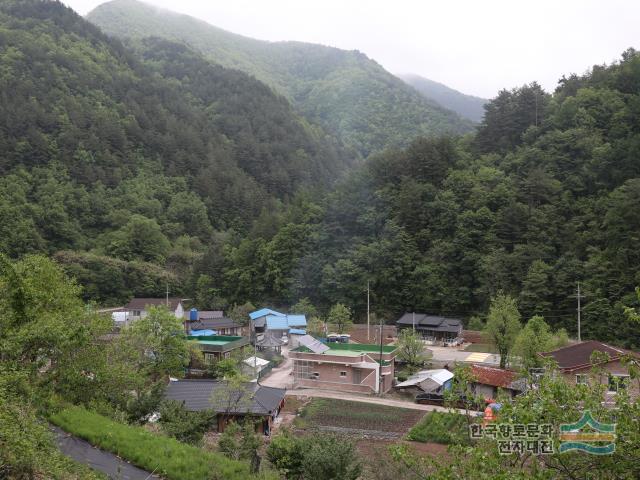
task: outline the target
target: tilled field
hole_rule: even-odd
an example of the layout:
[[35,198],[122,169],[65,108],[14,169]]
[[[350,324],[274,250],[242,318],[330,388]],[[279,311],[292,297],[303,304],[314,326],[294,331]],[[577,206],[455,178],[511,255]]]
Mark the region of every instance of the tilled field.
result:
[[304,407],[298,422],[298,427],[322,430],[351,435],[363,436],[373,438],[398,438],[403,435],[422,418],[425,412],[381,405],[376,405],[333,399],[315,398]]

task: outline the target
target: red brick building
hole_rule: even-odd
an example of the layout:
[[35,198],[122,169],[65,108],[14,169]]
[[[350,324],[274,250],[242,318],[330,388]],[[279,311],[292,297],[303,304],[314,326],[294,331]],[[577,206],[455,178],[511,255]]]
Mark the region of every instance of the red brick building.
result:
[[300,388],[316,388],[358,393],[376,393],[389,391],[393,385],[394,373],[394,362],[397,346],[383,346],[381,351],[380,345],[366,344],[345,344],[333,343],[326,346],[323,352],[315,352],[303,345],[289,352],[289,356],[293,359],[294,386]]

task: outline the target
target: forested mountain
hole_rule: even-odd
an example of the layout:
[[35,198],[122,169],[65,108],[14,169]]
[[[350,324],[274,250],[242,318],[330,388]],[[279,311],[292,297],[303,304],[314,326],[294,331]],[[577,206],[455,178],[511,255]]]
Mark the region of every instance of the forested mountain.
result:
[[56,254],[87,284],[86,273],[103,279],[102,287],[88,286],[85,296],[100,301],[125,298],[132,293],[153,293],[168,274],[165,265],[177,276],[189,270],[213,242],[214,231],[246,231],[263,210],[276,210],[302,187],[306,190],[330,185],[348,164],[347,156],[337,142],[293,112],[287,100],[247,74],[212,64],[184,46],[151,39],[139,45],[137,55],[58,2],[29,0],[0,2],[0,153],[0,229],[0,250],[12,256],[41,251],[52,254],[64,250],[74,251]]
[[481,122],[484,114],[484,105],[489,101],[486,99],[462,93],[443,84],[414,74],[403,74],[397,76],[416,89],[427,98],[432,100],[444,107],[457,113],[462,117],[477,123]]
[[472,128],[471,123],[421,95],[358,51],[348,51],[318,45],[296,42],[265,42],[230,33],[188,16],[173,13],[133,0],[114,0],[101,5],[88,14],[87,18],[107,33],[123,38],[141,39],[150,36],[158,36],[187,44],[222,66],[240,69],[266,83],[293,102],[305,117],[320,124],[364,156],[391,146],[406,146],[416,135],[469,132]]
[[[338,301],[352,306],[362,318],[366,309],[366,284],[371,282],[373,311],[387,320],[412,310],[468,317],[486,313],[490,297],[500,290],[516,297],[524,319],[540,313],[553,327],[564,327],[571,333],[576,333],[576,285],[581,281],[583,294],[582,336],[639,348],[639,328],[624,316],[623,305],[638,305],[634,290],[640,280],[640,54],[629,49],[619,63],[606,67],[596,66],[588,75],[563,78],[554,94],[547,94],[535,83],[501,93],[487,105],[487,113],[474,139],[417,139],[407,150],[392,149],[369,159],[320,204],[307,203],[302,216],[298,206],[295,218],[281,220],[277,233],[254,234],[229,251],[224,262],[224,296],[232,300],[247,299],[287,304],[303,297],[324,308]],[[285,245],[290,253],[274,263],[273,252],[282,252]]]

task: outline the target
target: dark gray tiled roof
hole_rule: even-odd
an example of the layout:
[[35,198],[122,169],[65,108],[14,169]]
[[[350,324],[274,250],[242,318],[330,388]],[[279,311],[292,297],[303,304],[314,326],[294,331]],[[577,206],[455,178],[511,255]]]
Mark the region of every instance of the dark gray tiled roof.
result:
[[397,326],[413,326],[415,319],[415,326],[418,328],[437,331],[454,333],[460,331],[462,327],[462,320],[450,318],[419,313],[405,313],[396,323]]
[[279,406],[285,395],[286,390],[277,388],[263,386],[253,382],[246,383],[235,389],[224,381],[188,379],[188,380],[171,381],[165,390],[165,399],[182,402],[187,410],[194,411],[214,410],[218,412],[233,413],[251,413],[261,415],[266,415],[271,413]]
[[210,329],[214,330],[222,328],[226,328],[239,327],[239,325],[231,319],[224,317],[220,318],[202,318],[196,321],[188,321],[188,325],[191,330],[201,330]]
[[[167,298],[133,298],[124,308],[129,311],[132,310],[145,310],[145,307],[150,306],[167,306]],[[170,297],[168,300],[168,308],[173,311],[175,311],[182,300],[176,297]]]

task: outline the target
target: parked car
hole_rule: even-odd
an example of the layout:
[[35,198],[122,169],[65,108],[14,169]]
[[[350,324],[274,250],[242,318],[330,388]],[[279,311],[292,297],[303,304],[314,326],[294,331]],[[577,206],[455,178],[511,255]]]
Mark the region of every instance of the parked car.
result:
[[[444,395],[441,393],[423,393],[416,394],[415,402],[420,404],[439,405],[444,405]],[[472,409],[478,409],[482,406],[477,404],[476,398],[466,396],[462,396],[453,406],[460,408],[464,408],[469,405]]]

